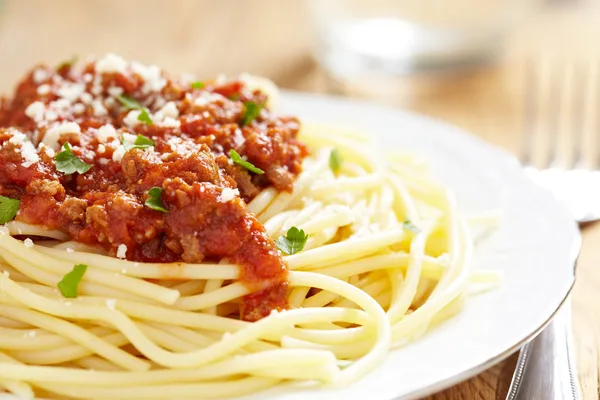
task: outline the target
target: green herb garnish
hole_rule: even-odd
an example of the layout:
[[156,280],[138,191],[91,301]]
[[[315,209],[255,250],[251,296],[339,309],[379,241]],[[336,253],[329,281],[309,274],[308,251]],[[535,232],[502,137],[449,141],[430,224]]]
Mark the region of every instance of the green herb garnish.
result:
[[78,288],[79,284],[85,273],[87,269],[87,265],[83,264],[78,264],[74,266],[73,270],[65,275],[61,281],[57,285],[62,295],[66,298],[76,298],[78,295]]
[[279,237],[275,242],[275,243],[279,250],[288,255],[292,255],[299,252],[303,249],[306,244],[309,235],[302,230],[295,227],[291,227],[286,234]]
[[0,195],[0,224],[4,224],[14,219],[19,209],[20,204],[19,200],[6,197]]
[[195,89],[203,89],[205,87],[205,83],[201,81],[197,81],[190,84],[191,87]]
[[408,230],[414,233],[419,233],[421,230],[409,220],[405,220],[403,224],[404,229]]
[[125,141],[124,136],[121,137],[121,142],[124,148],[128,151],[135,148],[138,149],[146,149],[150,147],[155,146],[155,142],[149,138],[144,136],[140,134],[138,134],[133,144],[130,143]]
[[255,103],[251,101],[246,101],[248,102],[244,102],[244,114],[241,122],[241,126],[245,126],[249,124],[259,116],[263,106]]
[[339,169],[343,161],[341,154],[338,149],[333,149],[331,153],[330,152],[329,164],[330,168],[333,172],[337,172]]
[[147,125],[151,125],[153,122],[149,115],[148,110],[140,103],[134,99],[127,96],[119,95],[115,97],[122,105],[128,109],[135,110],[139,110],[140,113],[137,119],[142,122],[146,123]]
[[154,210],[166,213],[169,212],[162,201],[161,197],[163,189],[158,187],[154,187],[147,191],[149,198],[145,202],[146,206]]
[[67,141],[63,146],[63,150],[55,156],[56,164],[56,168],[59,172],[63,172],[64,174],[68,175],[72,174],[76,172],[83,174],[87,172],[91,167],[91,165],[85,163],[73,153],[70,145]]
[[69,60],[66,60],[62,62],[57,66],[56,70],[59,71],[64,68],[71,67],[76,64],[78,60],[78,56],[77,55],[73,55]]
[[230,149],[230,157],[233,162],[249,170],[250,171],[260,175],[264,174],[263,170],[257,167],[256,167],[251,163],[242,159],[240,155],[234,149]]
[[137,119],[142,122],[143,122],[148,125],[152,125],[153,122],[148,113],[146,109],[144,108],[143,110],[142,108],[140,114]]
[[143,109],[144,107],[137,101],[127,96],[121,95],[117,95],[116,98],[122,105],[128,109]]

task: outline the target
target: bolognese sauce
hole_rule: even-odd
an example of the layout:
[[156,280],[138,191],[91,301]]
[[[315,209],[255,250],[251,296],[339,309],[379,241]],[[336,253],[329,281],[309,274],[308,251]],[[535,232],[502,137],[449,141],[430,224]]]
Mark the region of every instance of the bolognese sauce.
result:
[[81,70],[68,63],[56,68],[37,66],[20,82],[12,98],[4,98],[0,107],[0,195],[21,200],[16,220],[64,232],[75,241],[103,248],[109,255],[141,262],[197,262],[226,260],[242,267],[241,279],[254,293],[245,297],[240,311],[243,319],[253,321],[286,307],[287,289],[286,284],[287,268],[277,248],[255,216],[247,211],[246,204],[264,188],[273,187],[281,191],[290,191],[308,149],[297,140],[299,125],[297,118],[274,115],[266,106],[267,94],[252,89],[244,80],[192,82],[170,76],[154,66],[147,66],[109,54],[103,58],[86,64]]

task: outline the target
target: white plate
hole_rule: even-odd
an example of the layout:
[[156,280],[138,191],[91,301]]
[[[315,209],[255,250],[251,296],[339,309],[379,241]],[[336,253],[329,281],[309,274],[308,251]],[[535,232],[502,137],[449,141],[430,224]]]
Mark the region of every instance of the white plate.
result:
[[505,217],[499,230],[478,248],[474,261],[476,268],[502,270],[506,279],[499,289],[469,299],[465,308],[460,314],[429,332],[421,339],[391,353],[382,366],[351,386],[343,389],[295,390],[280,387],[244,399],[310,400],[374,400],[413,399],[433,393],[474,375],[509,355],[545,326],[567,295],[574,281],[574,266],[580,245],[579,232],[569,213],[547,192],[536,186],[524,175],[515,159],[478,139],[444,123],[394,109],[339,98],[285,92],[281,99],[281,110],[307,121],[336,124],[370,132],[381,142],[382,149],[410,150],[428,157],[439,179],[456,193],[459,207],[466,212],[501,208]]
[[350,387],[334,390],[289,391],[279,388],[250,398],[255,399],[304,400],[382,400],[418,398],[443,389],[478,373],[509,355],[545,326],[566,297],[574,281],[574,266],[580,246],[579,230],[569,213],[547,192],[532,183],[523,173],[517,161],[506,153],[450,125],[399,110],[340,98],[294,93],[283,93],[281,101],[281,111],[298,116],[305,121],[337,124],[373,133],[384,149],[410,150],[424,155],[432,162],[436,177],[456,193],[459,208],[467,212],[501,208],[504,212],[504,219],[500,228],[476,250],[474,268],[501,270],[504,274],[504,282],[499,289],[469,299],[463,312],[429,332],[421,339],[391,353],[383,365]]

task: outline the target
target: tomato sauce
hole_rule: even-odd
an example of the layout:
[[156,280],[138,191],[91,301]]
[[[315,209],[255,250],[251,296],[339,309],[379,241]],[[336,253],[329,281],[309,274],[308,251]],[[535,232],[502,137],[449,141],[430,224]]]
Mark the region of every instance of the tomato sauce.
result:
[[[117,56],[108,55],[79,69],[68,65],[57,69],[37,66],[20,82],[12,98],[5,98],[0,105],[0,195],[21,200],[16,220],[66,232],[75,241],[103,248],[108,254],[140,262],[197,262],[226,260],[241,266],[241,279],[254,292],[242,301],[240,313],[245,320],[253,321],[286,307],[287,289],[287,269],[281,255],[255,216],[247,211],[246,203],[267,186],[291,192],[294,179],[301,171],[301,164],[308,151],[297,139],[299,124],[297,118],[274,115],[266,106],[267,96],[241,80],[215,80],[192,84],[184,79],[172,77],[155,67],[126,61]],[[74,157],[91,166],[87,172],[67,174],[57,166],[56,155],[64,149],[64,143],[69,143]],[[231,149],[265,173],[257,174],[230,160]],[[151,188],[160,188],[159,202],[164,211],[148,205]],[[260,110],[249,119],[247,112],[251,107]]]

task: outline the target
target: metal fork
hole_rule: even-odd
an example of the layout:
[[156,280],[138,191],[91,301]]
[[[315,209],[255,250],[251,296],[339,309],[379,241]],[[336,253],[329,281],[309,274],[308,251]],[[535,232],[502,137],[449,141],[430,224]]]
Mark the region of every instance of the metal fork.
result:
[[[584,66],[564,63],[552,68],[552,62],[547,61],[540,63],[528,63],[526,72],[525,137],[522,144],[521,159],[526,171],[535,182],[552,191],[556,197],[564,203],[580,224],[600,220],[600,169],[600,154],[590,155],[588,150],[590,144],[586,135],[590,130],[590,122],[592,121],[594,101],[598,87],[597,63],[591,62]],[[545,157],[536,157],[536,150],[545,147]],[[544,118],[541,114],[544,104],[549,118]],[[599,143],[593,143],[599,148]]]
[[[537,183],[552,191],[569,209],[579,225],[600,219],[600,171],[596,170],[600,161],[600,156],[596,155],[597,161],[590,163],[586,146],[589,141],[585,134],[591,131],[589,124],[597,88],[597,64],[591,63],[584,68],[566,64],[553,69],[546,68],[544,79],[536,65],[530,62],[527,66],[526,82],[525,131],[521,159],[529,176]],[[506,400],[579,400],[580,396],[572,338],[571,303],[568,299],[555,316],[552,322],[532,341],[526,344],[521,351]],[[543,78],[547,83],[546,101],[551,107],[549,125],[546,130],[540,128]],[[536,142],[543,131],[548,132],[546,156],[541,162],[535,158]],[[571,143],[567,148],[567,160],[562,160],[561,153],[564,133],[573,133]],[[571,116],[570,124],[563,124],[565,115]]]

